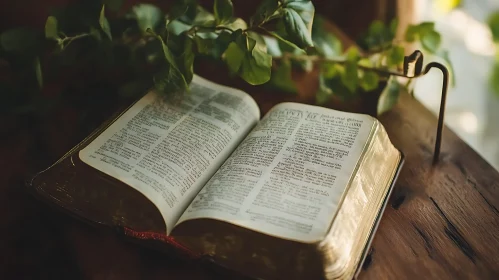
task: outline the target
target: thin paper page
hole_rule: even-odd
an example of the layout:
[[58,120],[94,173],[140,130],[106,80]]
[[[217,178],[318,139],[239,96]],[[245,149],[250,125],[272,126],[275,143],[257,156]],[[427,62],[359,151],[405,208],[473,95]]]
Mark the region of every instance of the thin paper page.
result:
[[79,154],[82,161],[95,168],[137,189],[156,205],[165,220],[169,232],[174,224],[199,190],[204,185],[257,122],[259,118],[259,110],[254,100],[247,94],[237,90],[217,85],[195,76],[190,87],[190,91],[174,102],[151,91],[135,104],[108,128],[85,148]]
[[374,124],[373,119],[369,116],[340,112],[314,106],[291,103],[285,103],[275,106],[246,138],[201,191],[181,217],[179,223],[186,220],[200,218],[211,218],[225,221],[274,236],[305,242],[314,242],[324,237],[338,208],[341,198],[359,160]]

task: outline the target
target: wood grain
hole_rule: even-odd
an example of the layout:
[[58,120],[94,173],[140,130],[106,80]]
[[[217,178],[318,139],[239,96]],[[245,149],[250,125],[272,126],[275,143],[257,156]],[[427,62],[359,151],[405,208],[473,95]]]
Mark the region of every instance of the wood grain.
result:
[[445,128],[440,162],[433,167],[431,161],[436,125],[436,118],[418,102],[402,95],[402,99],[394,110],[380,118],[387,130],[394,145],[402,150],[406,156],[406,162],[395,188],[391,199],[374,240],[369,264],[365,265],[360,279],[491,279],[499,278],[499,218],[497,208],[499,204],[499,174],[474,151],[451,131]]

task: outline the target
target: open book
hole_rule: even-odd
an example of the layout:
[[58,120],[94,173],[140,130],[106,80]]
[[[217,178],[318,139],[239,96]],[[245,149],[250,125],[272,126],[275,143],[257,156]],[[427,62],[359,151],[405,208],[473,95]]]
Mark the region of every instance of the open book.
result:
[[281,103],[272,108],[262,119],[256,102],[246,93],[219,85],[195,76],[188,93],[174,99],[167,99],[151,91],[118,116],[91,135],[51,167],[37,175],[30,183],[37,195],[56,204],[81,218],[103,224],[121,226],[137,231],[159,233],[197,255],[209,256],[215,263],[255,278],[310,279],[351,279],[359,268],[373,234],[402,161],[402,155],[391,143],[382,125],[375,118],[365,115],[342,112],[315,106],[295,103]]

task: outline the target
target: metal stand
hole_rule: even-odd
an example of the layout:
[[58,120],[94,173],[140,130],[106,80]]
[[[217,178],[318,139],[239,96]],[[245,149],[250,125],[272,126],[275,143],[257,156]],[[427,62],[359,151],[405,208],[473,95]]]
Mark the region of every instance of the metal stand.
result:
[[415,52],[408,56],[404,57],[404,69],[403,73],[394,72],[377,69],[375,71],[382,74],[386,74],[391,75],[408,78],[417,78],[425,75],[433,68],[437,68],[442,72],[443,76],[443,80],[439,113],[434,152],[433,157],[433,164],[437,163],[439,159],[444,121],[446,98],[448,89],[449,79],[449,72],[447,68],[443,65],[437,62],[432,62],[426,65],[423,72],[423,55],[418,49]]

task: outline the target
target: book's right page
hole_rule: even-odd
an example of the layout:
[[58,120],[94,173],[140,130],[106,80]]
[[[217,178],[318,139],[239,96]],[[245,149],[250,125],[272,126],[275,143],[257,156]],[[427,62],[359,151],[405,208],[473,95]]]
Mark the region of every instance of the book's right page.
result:
[[341,112],[315,106],[293,103],[283,103],[274,107],[261,121],[204,187],[182,215],[177,225],[187,220],[206,218],[219,220],[279,238],[301,242],[310,243],[322,240],[328,232],[349,183],[372,136],[375,121],[371,116]]

